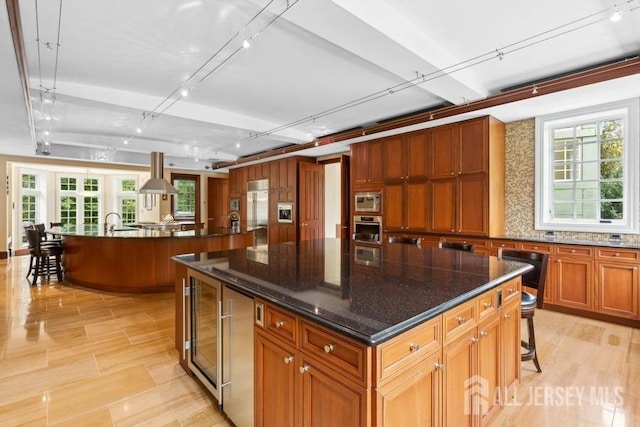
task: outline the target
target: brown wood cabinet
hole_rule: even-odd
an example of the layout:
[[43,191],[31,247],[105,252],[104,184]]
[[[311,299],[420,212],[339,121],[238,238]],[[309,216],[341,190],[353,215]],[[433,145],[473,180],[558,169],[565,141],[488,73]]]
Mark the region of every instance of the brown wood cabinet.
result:
[[486,186],[488,177],[484,174],[478,175],[463,175],[455,178],[435,179],[431,181],[430,192],[431,218],[430,231],[434,232],[484,236],[488,234],[489,225],[488,194]]
[[596,255],[596,268],[595,307],[597,312],[630,319],[640,319],[639,309],[640,289],[638,270],[638,262],[640,258],[640,251],[632,249],[616,248],[598,248]]
[[594,259],[593,261],[594,248],[590,247],[563,245],[557,245],[554,253],[551,258],[551,267],[553,271],[553,282],[555,286],[551,295],[551,302],[557,304],[567,307],[591,311],[594,309],[593,298],[593,279]]
[[402,181],[420,179],[426,179],[428,176],[428,169],[427,154],[429,138],[429,130],[423,130],[391,137],[383,139],[383,157],[384,171],[383,175],[385,183],[392,181]]
[[383,140],[374,140],[372,141],[351,145],[351,170],[352,188],[360,190],[379,190],[382,188],[383,176]]
[[391,183],[385,183],[383,193],[383,227],[388,232],[392,232],[398,230],[427,231],[428,227],[428,213],[427,209],[428,185],[426,181],[419,182],[403,181]]

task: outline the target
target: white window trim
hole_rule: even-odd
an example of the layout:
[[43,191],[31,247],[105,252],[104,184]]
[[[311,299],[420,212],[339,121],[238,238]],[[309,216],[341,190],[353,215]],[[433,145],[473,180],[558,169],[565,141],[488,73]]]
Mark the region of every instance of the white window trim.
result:
[[[640,164],[639,158],[640,130],[640,98],[621,101],[537,117],[535,121],[535,229],[542,230],[584,232],[638,234],[640,230],[639,223],[639,212],[640,186],[638,172]],[[610,224],[571,220],[554,220],[548,214],[550,204],[552,200],[550,190],[553,180],[553,151],[550,146],[547,130],[551,125],[555,126],[564,122],[570,123],[575,122],[577,118],[587,120],[591,117],[598,116],[605,112],[613,110],[626,110],[626,123],[624,130],[623,166],[624,174],[624,221]]]

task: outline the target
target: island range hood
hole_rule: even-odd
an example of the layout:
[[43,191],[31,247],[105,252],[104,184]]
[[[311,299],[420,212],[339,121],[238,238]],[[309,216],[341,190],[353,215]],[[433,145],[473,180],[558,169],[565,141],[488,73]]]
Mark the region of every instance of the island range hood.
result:
[[151,161],[150,170],[151,178],[140,188],[139,193],[144,194],[177,194],[178,192],[173,185],[163,178],[164,158],[163,153],[157,152],[151,152]]

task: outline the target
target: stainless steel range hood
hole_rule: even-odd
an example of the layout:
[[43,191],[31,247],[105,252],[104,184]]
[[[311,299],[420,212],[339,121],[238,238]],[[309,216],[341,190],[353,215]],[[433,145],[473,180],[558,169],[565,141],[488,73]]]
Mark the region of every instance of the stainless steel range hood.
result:
[[157,152],[151,152],[151,164],[150,168],[151,172],[151,178],[140,188],[139,193],[144,194],[177,194],[178,192],[168,181],[163,178],[163,153]]

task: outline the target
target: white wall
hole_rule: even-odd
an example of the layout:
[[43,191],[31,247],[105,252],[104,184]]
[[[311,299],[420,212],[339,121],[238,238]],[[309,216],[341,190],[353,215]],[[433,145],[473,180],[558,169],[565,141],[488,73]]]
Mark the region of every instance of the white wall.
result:
[[340,186],[341,178],[340,174],[341,168],[341,163],[330,163],[325,165],[325,228],[325,237],[336,237],[336,224],[340,224],[341,203],[340,194]]

